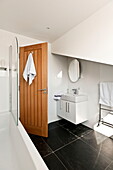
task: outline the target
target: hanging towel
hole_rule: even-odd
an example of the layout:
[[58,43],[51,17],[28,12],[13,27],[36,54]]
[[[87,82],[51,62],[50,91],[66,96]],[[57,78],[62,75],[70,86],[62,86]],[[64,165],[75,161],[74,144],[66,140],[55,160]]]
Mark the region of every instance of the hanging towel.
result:
[[59,101],[60,100],[62,95],[60,94],[55,94],[54,96],[54,100]]
[[113,82],[103,82],[105,83],[100,83],[100,97],[99,102],[100,104],[108,106],[113,107]]
[[30,86],[32,82],[36,75],[36,71],[33,59],[32,53],[30,53],[27,60],[25,68],[23,74],[24,79],[27,81],[29,80],[29,84]]

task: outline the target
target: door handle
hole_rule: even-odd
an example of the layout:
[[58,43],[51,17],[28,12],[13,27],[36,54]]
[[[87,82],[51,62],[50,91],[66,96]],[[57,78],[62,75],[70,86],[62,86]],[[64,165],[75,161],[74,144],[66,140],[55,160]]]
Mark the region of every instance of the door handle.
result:
[[45,92],[44,90],[43,94],[47,94],[46,90]]
[[38,91],[47,91],[47,89],[38,89]]

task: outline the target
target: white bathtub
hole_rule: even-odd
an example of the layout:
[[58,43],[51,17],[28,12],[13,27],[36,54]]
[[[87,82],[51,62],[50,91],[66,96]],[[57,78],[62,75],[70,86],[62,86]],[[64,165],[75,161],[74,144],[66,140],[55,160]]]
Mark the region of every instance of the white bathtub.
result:
[[48,169],[46,165],[30,139],[23,127],[20,121],[19,120],[19,124],[17,127],[12,116],[10,113],[0,113],[0,170],[48,170]]

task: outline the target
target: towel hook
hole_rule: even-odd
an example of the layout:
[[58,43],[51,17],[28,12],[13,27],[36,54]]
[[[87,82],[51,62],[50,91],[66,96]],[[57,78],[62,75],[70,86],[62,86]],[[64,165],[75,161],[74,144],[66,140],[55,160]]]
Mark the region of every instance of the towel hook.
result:
[[31,53],[32,54],[35,52],[31,51],[30,51],[29,55]]

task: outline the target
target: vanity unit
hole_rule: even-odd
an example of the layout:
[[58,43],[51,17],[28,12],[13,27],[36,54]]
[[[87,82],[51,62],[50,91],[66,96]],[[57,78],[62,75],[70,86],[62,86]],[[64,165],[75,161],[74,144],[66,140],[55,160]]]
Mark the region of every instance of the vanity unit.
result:
[[[62,95],[59,101],[57,101],[57,115],[75,124],[78,124],[84,122],[88,120],[87,113],[88,115],[88,105],[87,107],[88,101],[88,96],[83,94],[78,94],[78,89],[74,88],[76,89],[71,89],[75,92],[73,93],[75,94],[67,93],[63,95]],[[68,70],[69,80],[73,83],[77,82],[80,78],[80,64],[78,60],[75,59],[70,62]]]
[[67,94],[63,95],[62,94],[61,100],[57,102],[57,115],[75,124],[78,124],[83,122],[87,120],[87,112],[88,114],[87,105],[88,97],[85,95],[68,94]]

